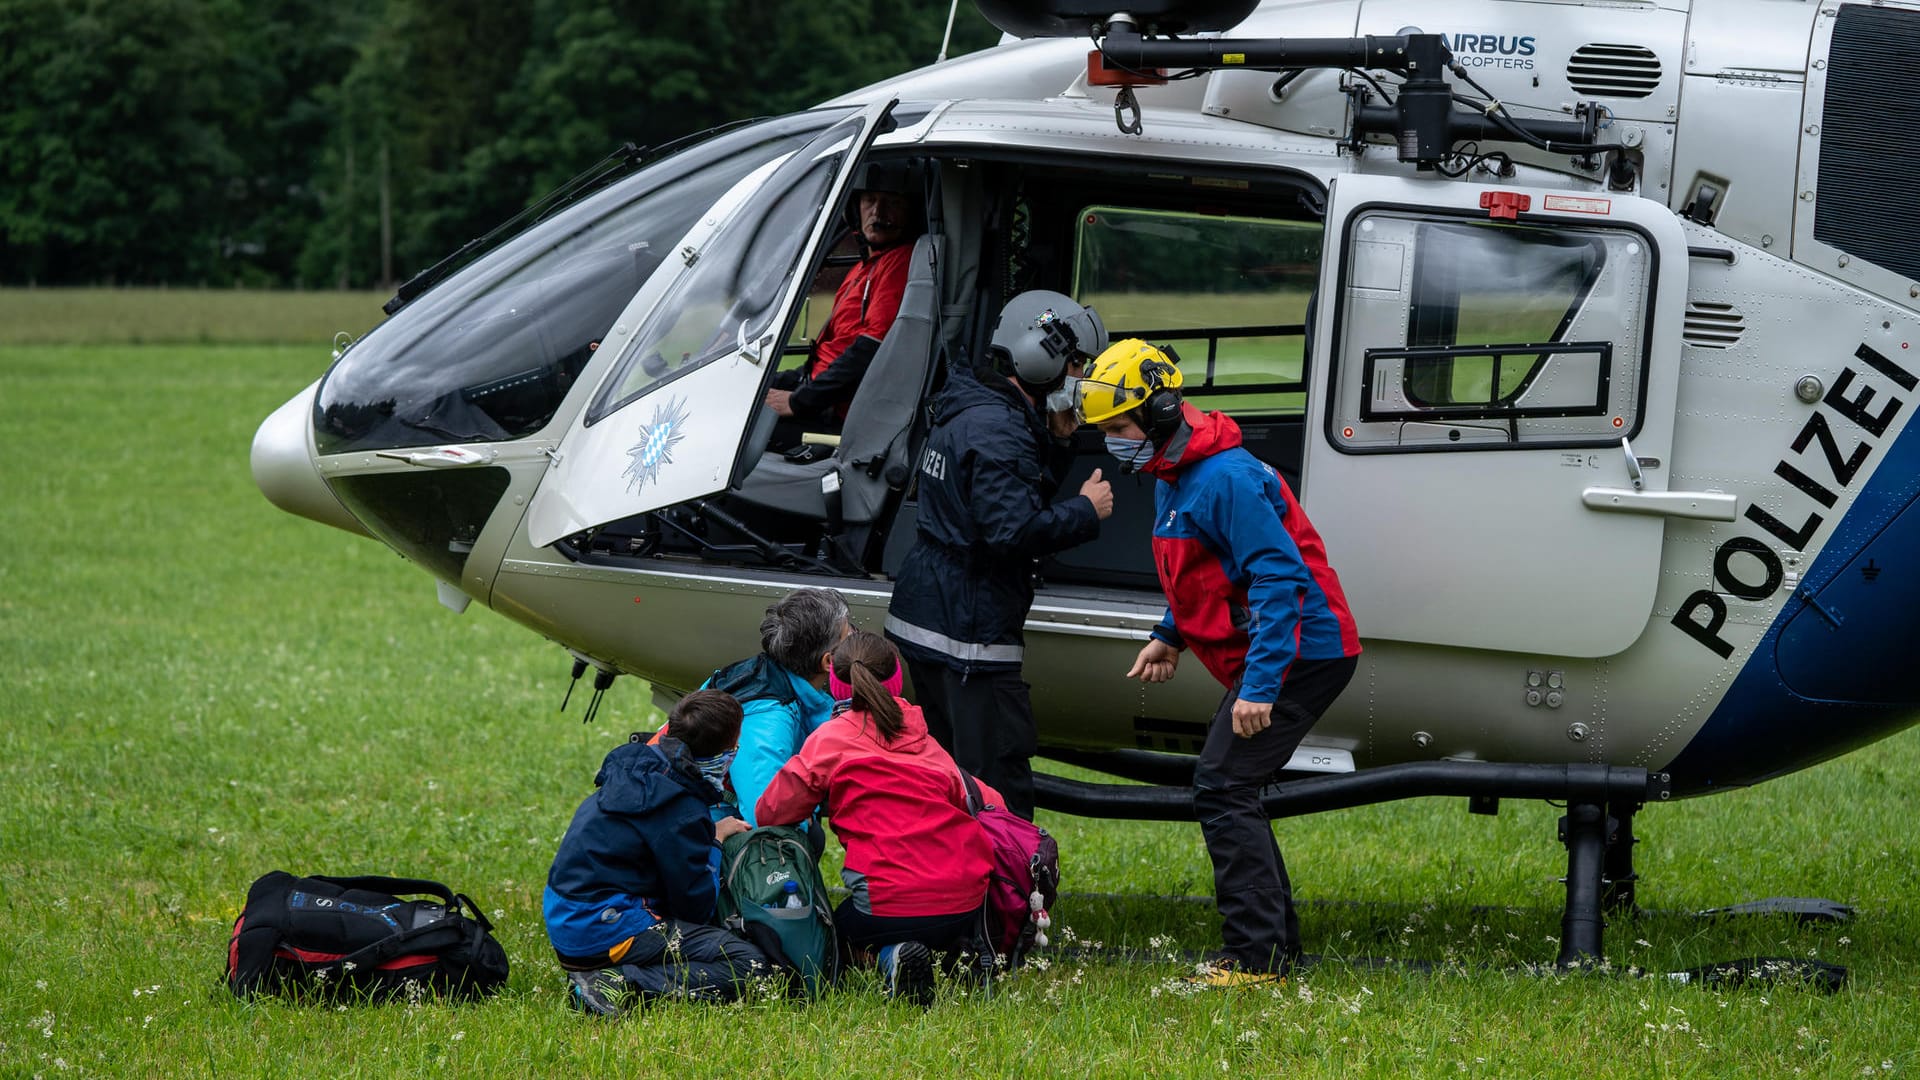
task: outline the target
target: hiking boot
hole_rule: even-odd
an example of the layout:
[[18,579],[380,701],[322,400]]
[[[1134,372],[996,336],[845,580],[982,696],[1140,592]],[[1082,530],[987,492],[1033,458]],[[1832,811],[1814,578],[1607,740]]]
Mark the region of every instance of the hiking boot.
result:
[[1208,960],[1198,965],[1194,973],[1183,978],[1187,984],[1210,989],[1243,989],[1263,986],[1276,987],[1285,986],[1286,976],[1281,972],[1248,968],[1231,956]]
[[574,1009],[594,1016],[617,1017],[623,1013],[623,1003],[631,997],[631,985],[621,973],[612,968],[587,971],[569,971],[568,976],[570,985],[569,1002]]
[[908,1000],[925,1008],[934,1002],[935,991],[933,955],[926,945],[918,942],[907,942],[881,947],[877,957],[877,964],[886,996]]

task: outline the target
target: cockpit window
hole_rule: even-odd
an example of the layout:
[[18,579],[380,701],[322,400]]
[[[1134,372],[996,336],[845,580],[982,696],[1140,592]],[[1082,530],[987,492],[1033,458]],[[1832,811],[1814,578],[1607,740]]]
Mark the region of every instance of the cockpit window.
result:
[[531,227],[406,307],[346,352],[328,374],[315,400],[315,440],[321,454],[464,442],[498,441],[526,436],[544,427],[620,312],[712,201],[755,168],[791,151],[851,110],[830,108],[734,129],[673,155]]
[[842,162],[863,127],[857,115],[839,122],[781,164],[744,202],[647,317],[586,416],[589,426],[662,384],[748,347],[772,358],[780,298],[794,275],[808,238],[824,207]]

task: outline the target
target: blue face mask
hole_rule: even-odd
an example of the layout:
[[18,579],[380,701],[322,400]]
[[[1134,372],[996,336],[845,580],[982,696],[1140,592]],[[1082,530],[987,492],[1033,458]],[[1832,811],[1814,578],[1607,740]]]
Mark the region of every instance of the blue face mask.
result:
[[1108,452],[1118,459],[1123,472],[1136,472],[1144,460],[1143,456],[1149,443],[1144,439],[1131,439],[1107,434],[1105,438],[1105,445]]
[[729,769],[736,755],[737,750],[728,750],[716,755],[704,758],[695,758],[694,762],[702,776],[710,782],[716,790],[725,791]]

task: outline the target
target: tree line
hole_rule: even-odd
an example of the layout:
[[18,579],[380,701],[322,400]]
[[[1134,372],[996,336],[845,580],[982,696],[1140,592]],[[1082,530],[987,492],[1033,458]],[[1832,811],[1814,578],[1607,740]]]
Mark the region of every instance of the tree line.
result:
[[[732,120],[789,112],[935,60],[946,28],[949,6],[934,0],[40,0],[0,0],[0,285],[201,285],[322,288],[381,288],[425,268],[625,143],[655,145]],[[962,0],[949,52],[955,55],[990,45],[998,34]]]

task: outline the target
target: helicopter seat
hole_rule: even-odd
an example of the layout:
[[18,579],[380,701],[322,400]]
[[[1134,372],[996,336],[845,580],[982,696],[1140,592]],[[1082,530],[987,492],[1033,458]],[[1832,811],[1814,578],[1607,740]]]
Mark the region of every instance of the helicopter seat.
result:
[[865,525],[874,522],[885,508],[891,491],[903,487],[908,474],[909,437],[930,381],[935,339],[941,313],[938,273],[944,239],[931,233],[917,239],[899,312],[864,374],[843,425],[839,446],[825,459],[797,464],[778,453],[764,452],[733,495],[750,504],[839,524]]

